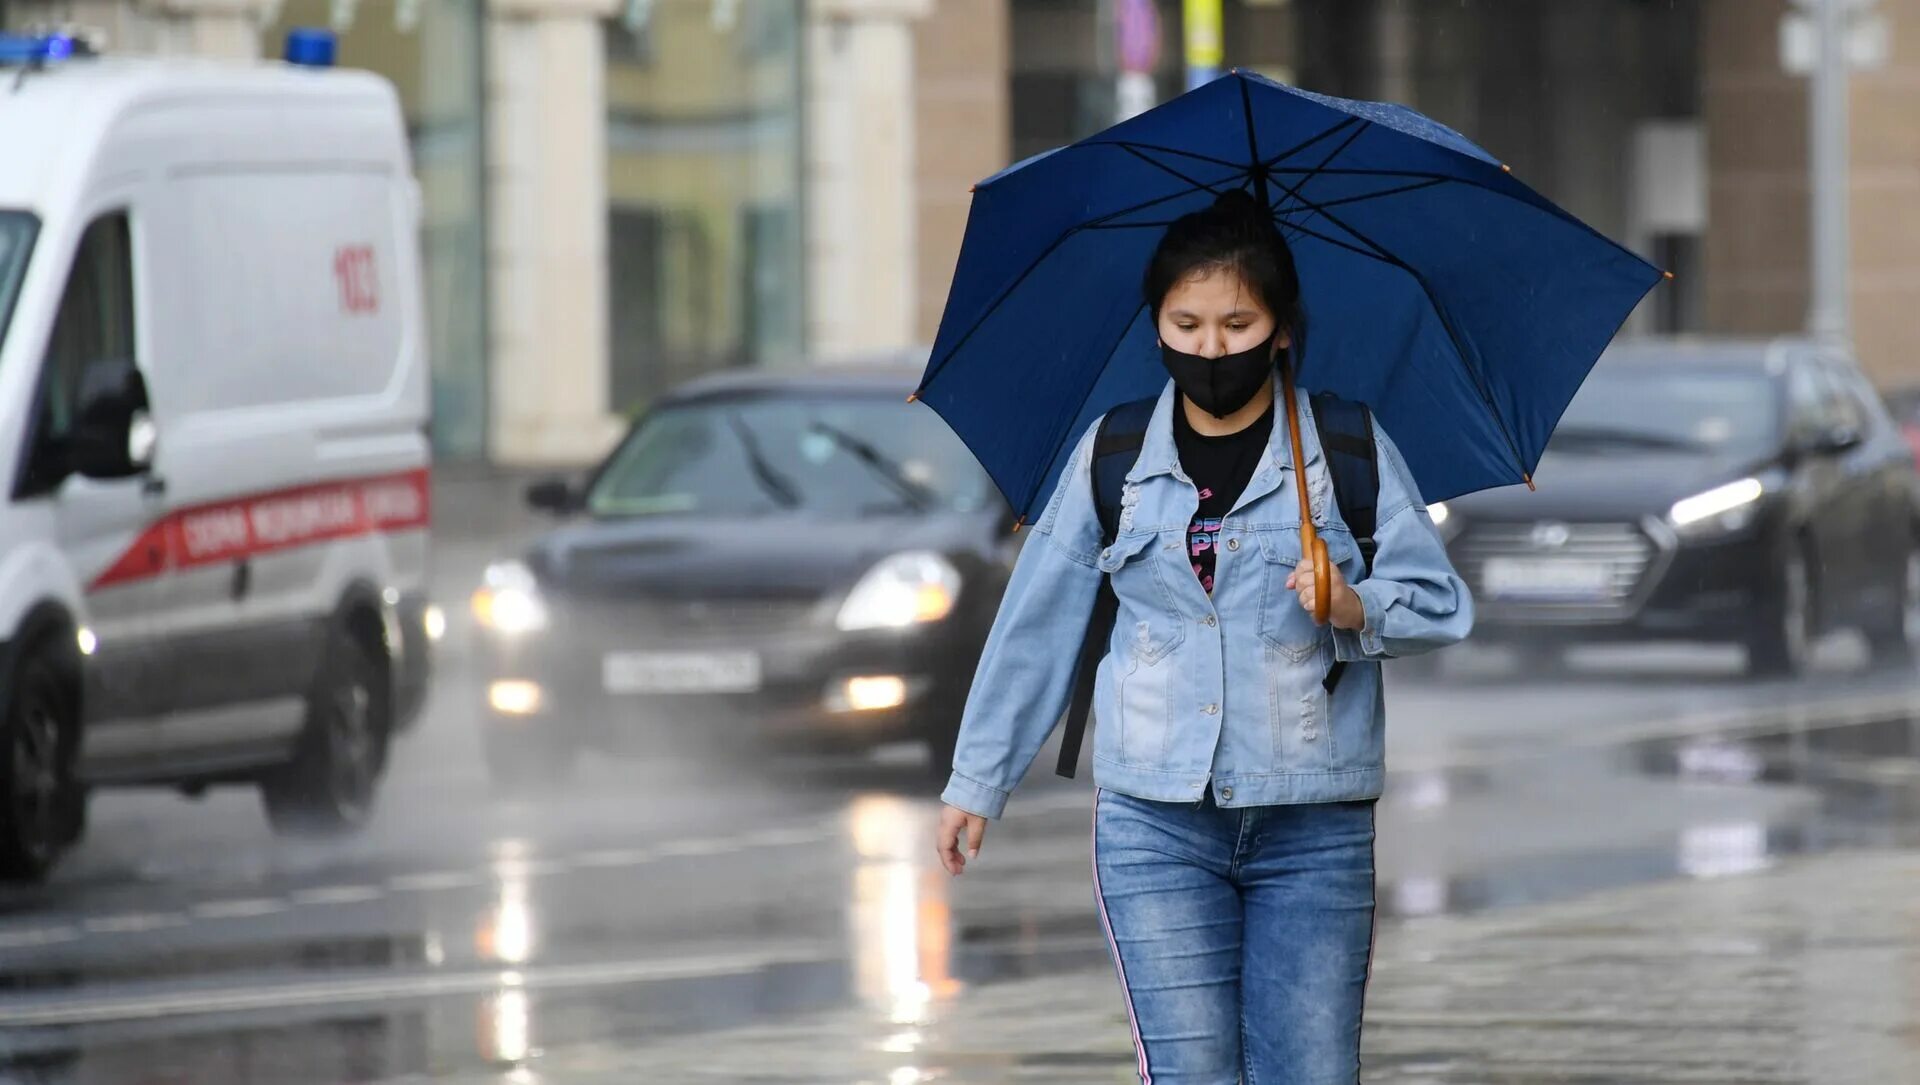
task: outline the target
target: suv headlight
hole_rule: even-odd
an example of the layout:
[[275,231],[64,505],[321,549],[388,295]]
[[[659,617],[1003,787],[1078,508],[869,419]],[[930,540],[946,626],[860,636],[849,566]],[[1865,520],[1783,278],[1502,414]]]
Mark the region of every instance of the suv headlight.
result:
[[1738,531],[1751,524],[1758,510],[1760,498],[1765,494],[1764,485],[1756,478],[1748,477],[1681,500],[1673,505],[1668,514],[1668,522],[1683,535],[1698,535]]
[[900,629],[944,619],[952,611],[960,586],[960,573],[945,557],[930,551],[907,551],[884,558],[865,574],[849,594],[835,622],[840,630]]
[[539,593],[536,579],[530,569],[521,561],[503,561],[489,565],[485,571],[482,586],[474,592],[471,601],[472,615],[482,628],[507,636],[515,636],[539,631],[547,627],[549,618],[547,608]]

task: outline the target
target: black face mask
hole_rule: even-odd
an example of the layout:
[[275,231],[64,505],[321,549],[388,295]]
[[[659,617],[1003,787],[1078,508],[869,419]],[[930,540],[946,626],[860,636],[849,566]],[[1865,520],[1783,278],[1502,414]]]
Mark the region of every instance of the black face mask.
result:
[[1202,410],[1217,418],[1225,418],[1247,405],[1258,392],[1274,369],[1272,347],[1274,336],[1270,336],[1249,350],[1213,358],[1184,353],[1162,343],[1162,361],[1178,390]]

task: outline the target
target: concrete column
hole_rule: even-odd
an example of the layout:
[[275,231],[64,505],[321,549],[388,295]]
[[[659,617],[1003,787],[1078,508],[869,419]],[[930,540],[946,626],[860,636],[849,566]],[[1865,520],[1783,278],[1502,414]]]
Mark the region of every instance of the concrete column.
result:
[[209,56],[251,60],[262,54],[261,32],[278,0],[8,0],[8,23],[21,28],[42,25],[72,25],[104,31],[106,49],[124,53]]
[[919,335],[919,300],[917,288],[915,119],[913,22],[929,14],[933,0],[813,0],[807,11],[805,96],[807,217],[808,343],[814,354],[828,357],[909,346]]
[[575,464],[600,456],[618,436],[621,423],[610,413],[608,383],[606,103],[602,20],[614,12],[614,0],[492,0],[489,7],[488,132],[489,279],[491,328],[491,451],[494,461],[516,465]]
[[1005,167],[1010,159],[1010,5],[1008,0],[945,0],[916,28],[915,91],[917,179],[918,341],[930,344],[937,329],[959,253],[971,200],[971,185]]

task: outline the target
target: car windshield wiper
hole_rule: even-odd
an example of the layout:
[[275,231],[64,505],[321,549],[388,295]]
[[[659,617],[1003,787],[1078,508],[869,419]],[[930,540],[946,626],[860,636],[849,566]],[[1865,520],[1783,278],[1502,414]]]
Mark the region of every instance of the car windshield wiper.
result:
[[1554,442],[1601,444],[1621,444],[1648,448],[1698,451],[1704,448],[1702,444],[1682,438],[1645,431],[1616,428],[1579,426],[1558,429],[1552,438]]
[[766,459],[752,431],[738,414],[728,414],[728,422],[745,451],[752,474],[757,484],[781,507],[789,509],[800,507],[801,501],[799,493],[792,481],[777,471]]
[[909,478],[898,463],[864,440],[817,419],[809,425],[811,430],[828,437],[857,460],[865,465],[899,494],[914,511],[925,512],[936,504],[936,496],[929,488]]

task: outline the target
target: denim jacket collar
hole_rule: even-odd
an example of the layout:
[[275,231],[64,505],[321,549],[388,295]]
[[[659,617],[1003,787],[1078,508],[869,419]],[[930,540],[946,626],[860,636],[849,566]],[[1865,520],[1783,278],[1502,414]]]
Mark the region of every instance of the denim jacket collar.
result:
[[[1179,396],[1170,380],[1162,391],[1146,431],[1140,451],[1125,480],[1136,484],[1154,476],[1169,474],[1184,481],[1190,481],[1181,469],[1173,431],[1173,411],[1179,408]],[[1276,387],[1275,418],[1262,464],[1247,485],[1248,500],[1272,490],[1278,483],[1278,471],[1292,470],[1291,443],[1283,393]],[[1302,391],[1302,446],[1310,469],[1322,459],[1321,448],[1311,410]]]

